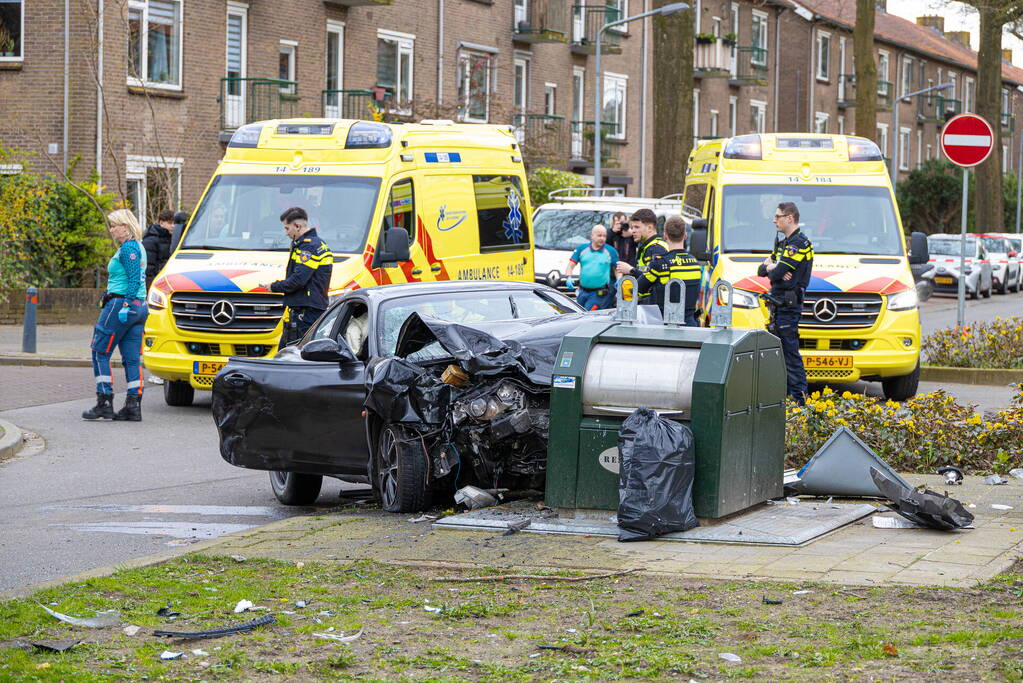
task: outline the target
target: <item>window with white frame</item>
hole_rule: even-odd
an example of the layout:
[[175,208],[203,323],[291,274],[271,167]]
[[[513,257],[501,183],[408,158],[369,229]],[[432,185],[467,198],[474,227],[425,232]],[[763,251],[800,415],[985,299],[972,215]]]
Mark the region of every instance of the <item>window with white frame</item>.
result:
[[710,137],[715,138],[719,136],[718,127],[719,114],[718,110],[713,110],[713,109],[709,111],[710,115],[709,121],[710,123],[710,129],[709,133]]
[[279,51],[278,80],[287,82],[279,86],[279,90],[281,94],[293,95],[297,94],[297,90],[295,81],[296,69],[296,64],[297,42],[289,40],[280,40]]
[[457,81],[461,120],[469,122],[486,123],[489,117],[490,88],[493,54],[462,49],[458,56],[458,68]]
[[766,117],[767,103],[763,101],[750,100],[751,116],[751,133],[761,133],[765,132]]
[[845,116],[837,116],[838,130],[838,134],[845,134]]
[[24,9],[22,0],[0,0],[0,61],[11,61],[23,59]]
[[842,35],[839,39],[839,53],[837,70],[838,84],[838,99],[844,101],[846,98],[846,80],[845,76],[846,72],[846,37]]
[[695,88],[693,95],[693,108],[692,112],[693,126],[693,138],[699,138],[699,113],[700,109],[699,105],[700,97],[700,90]]
[[[624,18],[628,16],[628,0],[606,0],[604,16],[606,22],[612,21]],[[627,32],[628,28],[628,24],[620,24],[607,30],[623,33]]]
[[951,87],[948,88],[945,92],[947,98],[953,100],[957,99],[957,74],[950,71],[947,76],[947,82],[951,83]]
[[927,146],[926,144],[926,160],[929,160],[928,161],[932,159],[932,149],[933,151],[932,145],[928,144]]
[[815,118],[814,133],[827,134],[829,125],[829,114],[824,112],[815,112]]
[[1001,91],[1001,106],[1000,113],[1006,116],[1011,115],[1010,91],[1004,87]]
[[626,114],[628,77],[624,75],[605,72],[604,79],[603,107],[602,120],[609,130],[608,139],[624,140],[626,136]]
[[877,75],[878,87],[878,94],[885,95],[889,94],[886,90],[884,83],[889,81],[889,52],[883,51],[879,51]]
[[581,67],[573,67],[572,78],[572,112],[571,135],[571,158],[576,159],[581,158],[583,151],[583,129],[585,87],[585,69]]
[[403,114],[410,114],[413,95],[413,60],[415,35],[383,30],[377,30],[377,86],[385,88],[392,98],[392,105],[397,112]]
[[817,31],[817,71],[816,76],[818,80],[827,81],[830,76],[830,52],[831,34],[823,31]]
[[182,33],[182,15],[181,0],[128,0],[128,83],[166,88],[181,89]]
[[225,84],[223,108],[224,114],[224,124],[226,128],[236,128],[245,123],[245,78],[247,71],[247,3],[228,2],[226,20],[226,76],[228,80]]
[[768,15],[764,12],[753,9],[752,18],[752,38],[751,45],[754,49],[751,55],[751,62],[756,65],[762,66],[766,65],[767,61],[768,29]]
[[326,92],[324,96],[324,116],[331,118],[341,117],[352,118],[360,118],[368,112],[342,112],[341,89],[343,89],[343,65],[344,23],[333,20],[327,20],[326,29],[326,49],[325,78]]
[[917,152],[916,167],[919,168],[921,167],[923,162],[922,155],[922,130],[917,130]]
[[1007,174],[1010,170],[1009,161],[1009,156],[1008,146],[1003,144],[1001,148],[1002,166],[1002,172]]
[[883,157],[888,157],[888,124],[879,123],[876,128],[877,132],[877,141]]
[[518,56],[513,59],[513,102],[514,108],[518,114],[524,115],[528,107],[529,58],[522,56]]
[[164,158],[153,156],[128,155],[126,159],[125,172],[127,183],[127,200],[131,209],[141,225],[145,226],[156,222],[156,218],[162,210],[176,210],[180,208],[182,158]]
[[971,112],[975,110],[975,82],[973,78],[965,77],[963,89],[963,112]]
[[913,88],[913,77],[914,71],[912,58],[904,58],[901,64],[900,87],[900,97],[912,92]]
[[557,84],[547,82],[549,83],[545,83],[544,98],[544,114],[552,116],[557,114]]
[[737,96],[729,96],[729,124],[728,133],[729,137],[734,137],[737,133]]
[[899,134],[899,170],[909,170],[909,161],[911,153],[911,132],[910,128],[900,127]]

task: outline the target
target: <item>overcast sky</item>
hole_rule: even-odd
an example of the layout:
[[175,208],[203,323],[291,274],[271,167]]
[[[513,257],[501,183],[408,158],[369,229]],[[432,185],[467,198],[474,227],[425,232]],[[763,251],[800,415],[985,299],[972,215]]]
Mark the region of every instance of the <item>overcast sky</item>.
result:
[[[945,17],[945,31],[968,30],[971,34],[971,45],[974,50],[978,50],[979,18],[977,12],[963,3],[950,0],[887,0],[887,12],[914,21],[918,16],[931,15],[940,15]],[[1023,66],[1023,43],[1006,32],[1003,36],[1002,48],[1013,49],[1013,65]]]

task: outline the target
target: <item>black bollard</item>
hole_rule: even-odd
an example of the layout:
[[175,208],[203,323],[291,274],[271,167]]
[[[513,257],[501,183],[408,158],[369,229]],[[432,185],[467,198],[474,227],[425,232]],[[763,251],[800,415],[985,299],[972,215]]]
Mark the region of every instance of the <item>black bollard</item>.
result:
[[27,353],[36,353],[37,349],[36,340],[36,318],[38,298],[36,287],[29,287],[26,295],[23,334],[22,352]]

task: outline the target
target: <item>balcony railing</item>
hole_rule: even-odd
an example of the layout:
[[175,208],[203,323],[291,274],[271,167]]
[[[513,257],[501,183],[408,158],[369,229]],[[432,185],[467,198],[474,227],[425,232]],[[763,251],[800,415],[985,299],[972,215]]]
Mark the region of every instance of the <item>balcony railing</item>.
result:
[[936,102],[939,95],[932,93],[925,96],[923,95],[917,97],[917,118],[919,122],[932,121],[936,119]]
[[893,83],[888,81],[879,81],[877,83],[878,107],[884,109],[890,108],[892,105]]
[[735,72],[736,58],[732,53],[733,47],[725,44],[720,40],[710,43],[697,42],[694,48],[694,76],[701,78],[732,77]]
[[563,1],[553,0],[529,0],[526,4],[524,11],[517,7],[514,15],[513,40],[528,43],[555,42],[567,42],[569,26],[568,17],[568,4]]
[[374,115],[382,116],[389,106],[390,100],[389,94],[385,93],[382,99],[377,99],[373,90],[347,89],[335,90],[322,90],[322,117],[327,118],[336,118],[374,120]]
[[336,5],[344,7],[366,6],[381,5],[391,5],[394,0],[324,0],[324,4],[331,5]]
[[[574,53],[585,54],[595,54],[597,34],[605,24],[620,18],[620,11],[614,6],[600,3],[574,4],[572,8],[571,49]],[[615,31],[605,31],[601,41],[602,54],[617,54],[621,53],[619,37]]]
[[734,82],[741,85],[766,85],[768,81],[768,51],[764,48],[748,46],[736,48],[736,60]]
[[962,104],[960,100],[938,96],[936,104],[936,114],[940,119],[945,120],[962,112]]
[[855,74],[839,74],[839,88],[837,104],[838,108],[843,109],[855,106],[856,94],[856,86]]
[[[572,121],[571,152],[571,161],[576,165],[594,162],[595,121]],[[602,132],[601,157],[602,165],[608,169],[619,166],[618,156],[619,148],[623,141],[613,136],[617,135],[618,123],[602,122],[601,126]]]
[[226,77],[220,79],[220,130],[225,131],[233,130],[248,122],[282,118],[291,118],[296,116],[298,98],[296,81],[265,78],[242,78]]
[[542,165],[561,165],[567,157],[569,134],[567,122],[564,116],[543,114],[518,114],[513,117],[513,126],[523,152],[524,160],[527,166]]

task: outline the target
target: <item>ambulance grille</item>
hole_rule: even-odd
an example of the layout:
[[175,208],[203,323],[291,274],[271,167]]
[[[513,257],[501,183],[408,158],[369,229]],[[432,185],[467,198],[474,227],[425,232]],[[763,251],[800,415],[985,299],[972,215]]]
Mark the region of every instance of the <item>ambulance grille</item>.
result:
[[[874,326],[881,311],[883,303],[881,295],[874,293],[809,291],[805,293],[800,328],[869,328]],[[818,308],[818,301],[829,300],[834,305],[822,304]],[[817,316],[815,309],[825,315]],[[833,313],[833,318],[827,313]]]
[[808,381],[813,382],[824,380],[841,380],[852,381],[854,374],[854,370],[838,369],[822,369],[817,368],[813,369],[806,369],[806,373]]
[[176,326],[183,330],[217,333],[270,333],[276,328],[284,312],[282,298],[278,295],[262,294],[211,292],[178,292],[171,296],[171,306]]

